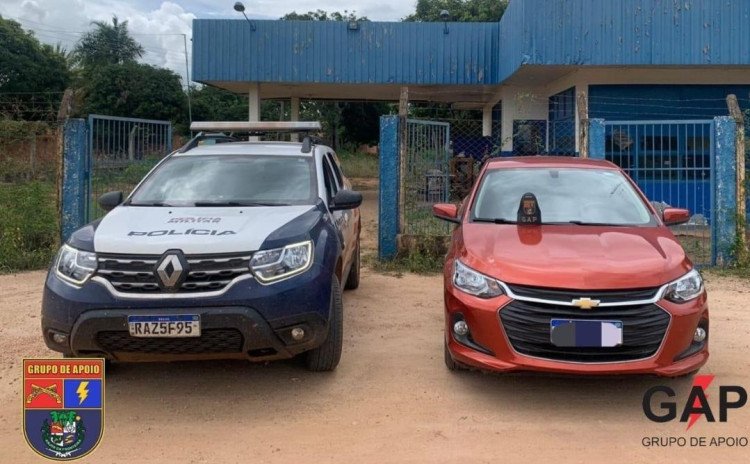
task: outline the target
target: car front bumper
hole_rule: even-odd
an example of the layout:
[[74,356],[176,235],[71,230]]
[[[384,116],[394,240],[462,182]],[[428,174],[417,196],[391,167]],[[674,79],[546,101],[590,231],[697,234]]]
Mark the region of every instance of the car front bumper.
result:
[[[485,300],[471,296],[453,287],[449,280],[445,283],[445,340],[451,356],[456,362],[471,367],[501,372],[532,371],[566,374],[598,375],[648,374],[671,377],[683,375],[699,369],[708,359],[708,336],[702,344],[693,343],[693,336],[699,324],[708,330],[708,309],[706,292],[692,301],[682,304],[675,304],[663,299],[653,303],[653,310],[664,311],[669,317],[658,345],[654,352],[642,357],[599,362],[592,359],[581,359],[572,349],[570,359],[555,355],[521,353],[517,340],[511,341],[502,318],[502,312],[516,301],[506,296]],[[461,337],[453,333],[453,324],[459,318],[465,320],[470,330],[469,337]],[[596,318],[596,309],[580,312],[581,318]],[[630,338],[627,330],[623,337],[623,347],[627,347]],[[542,343],[539,332],[532,334]],[[629,311],[628,306],[623,306],[621,311]],[[606,358],[606,349],[601,349]],[[623,313],[623,319],[629,317]]]
[[[45,342],[50,349],[70,355],[81,356],[99,356],[120,361],[150,361],[196,359],[240,358],[262,361],[288,358],[317,347],[324,342],[327,335],[330,306],[331,274],[315,263],[309,270],[298,276],[270,285],[263,285],[251,278],[237,281],[219,296],[199,297],[188,295],[184,297],[132,299],[114,296],[105,286],[90,280],[78,289],[62,281],[52,273],[47,277],[42,304],[42,331]],[[199,315],[201,320],[201,337],[150,338],[130,337],[128,330],[127,316],[164,315]],[[301,327],[306,335],[300,340],[293,340],[291,329]],[[62,335],[66,340],[61,343],[55,341],[54,334]]]

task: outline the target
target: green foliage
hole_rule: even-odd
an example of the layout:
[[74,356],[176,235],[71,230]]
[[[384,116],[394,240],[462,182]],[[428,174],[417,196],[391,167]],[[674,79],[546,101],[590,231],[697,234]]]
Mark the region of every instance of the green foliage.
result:
[[95,27],[84,35],[77,44],[73,51],[73,55],[75,62],[89,72],[99,66],[131,63],[135,63],[137,59],[142,57],[145,52],[144,48],[129,35],[127,20],[120,22],[117,17],[113,16],[111,24],[101,21],[96,21],[92,23]]
[[450,14],[450,21],[463,22],[495,22],[500,20],[508,6],[508,0],[418,0],[415,13],[404,18],[404,21],[435,22],[444,20],[440,17],[441,10],[447,10]]
[[357,16],[356,11],[351,11],[345,10],[342,12],[328,12],[319,9],[315,11],[309,11],[306,13],[296,13],[296,11],[287,14],[279,19],[286,20],[319,21],[367,21],[368,17],[363,17]]
[[364,261],[366,265],[377,272],[400,275],[405,272],[420,274],[436,274],[442,272],[445,259],[445,250],[443,239],[433,238],[425,238],[421,240],[419,245],[399,252],[395,259],[388,261],[381,261],[372,255],[366,255]]
[[193,119],[196,121],[232,121],[247,120],[248,116],[248,98],[222,89],[209,86],[203,86],[199,88],[194,88],[190,91],[192,106]]
[[379,160],[377,156],[368,154],[344,151],[338,151],[337,155],[341,164],[344,174],[349,178],[366,178],[377,179],[379,176]]
[[48,265],[58,246],[58,232],[55,183],[49,182],[41,182],[35,181],[22,184],[0,184],[0,272],[11,272],[43,268]]
[[59,47],[57,49],[39,42],[31,32],[24,31],[17,22],[0,17],[0,92],[5,94],[0,110],[0,115],[6,118],[39,120],[54,116],[54,111],[47,111],[46,103],[59,102],[59,92],[63,92],[70,82],[71,76],[64,54]]
[[181,86],[180,77],[171,70],[133,62],[97,66],[86,71],[87,78],[84,84],[85,98],[84,112],[117,116],[178,121],[183,119],[186,108],[186,98]]

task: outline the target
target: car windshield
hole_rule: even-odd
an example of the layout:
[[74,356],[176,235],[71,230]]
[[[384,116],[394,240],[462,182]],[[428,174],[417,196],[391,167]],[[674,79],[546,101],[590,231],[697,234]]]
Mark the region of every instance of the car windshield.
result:
[[128,204],[134,206],[264,206],[313,204],[317,196],[317,189],[312,158],[299,156],[220,155],[196,156],[176,156],[166,161],[148,176],[132,196]]
[[516,223],[521,198],[528,192],[535,196],[543,224],[618,225],[655,225],[652,215],[629,181],[619,171],[607,170],[564,168],[519,168],[515,169],[497,169],[487,171],[479,188],[472,212],[472,219],[477,222]]

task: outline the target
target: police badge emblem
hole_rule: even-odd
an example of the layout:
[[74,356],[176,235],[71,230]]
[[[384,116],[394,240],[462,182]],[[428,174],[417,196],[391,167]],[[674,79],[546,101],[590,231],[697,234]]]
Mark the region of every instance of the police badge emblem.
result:
[[81,359],[25,359],[23,363],[23,381],[24,432],[27,443],[41,456],[54,460],[73,460],[89,454],[99,443],[103,432],[104,418],[104,359]]

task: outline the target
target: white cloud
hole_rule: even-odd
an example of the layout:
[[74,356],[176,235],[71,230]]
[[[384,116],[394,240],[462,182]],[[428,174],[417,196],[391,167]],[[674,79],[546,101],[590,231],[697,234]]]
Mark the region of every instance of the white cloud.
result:
[[[191,56],[191,36],[192,20],[196,18],[238,18],[239,14],[233,10],[234,0],[180,0],[166,1],[144,0],[24,0],[0,0],[0,13],[3,17],[19,20],[25,29],[33,30],[41,41],[52,44],[60,43],[69,50],[73,48],[83,32],[91,29],[91,21],[110,21],[113,15],[128,21],[130,33],[147,49],[142,61],[171,69],[184,78],[185,74],[185,55],[183,34],[187,35],[188,56]],[[321,9],[327,11],[354,11],[373,20],[396,21],[413,12],[416,0],[351,0],[346,2],[326,0],[245,0],[246,12],[251,18],[276,19],[294,10],[299,13]]]

